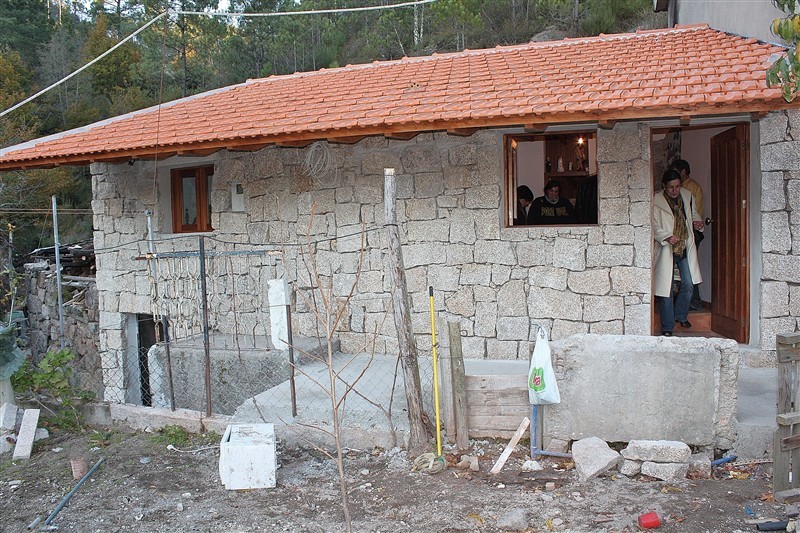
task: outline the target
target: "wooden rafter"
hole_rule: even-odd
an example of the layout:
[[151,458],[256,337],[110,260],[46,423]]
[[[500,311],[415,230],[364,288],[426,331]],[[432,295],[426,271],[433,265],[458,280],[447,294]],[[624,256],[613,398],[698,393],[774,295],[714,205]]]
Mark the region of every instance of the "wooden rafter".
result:
[[329,143],[350,144],[354,144],[367,137],[363,135],[359,135],[357,136],[331,137],[328,137],[327,140]]
[[608,130],[612,130],[615,126],[617,121],[612,119],[600,119],[602,120],[598,120],[598,127],[601,129]]
[[417,136],[421,132],[415,131],[409,132],[395,132],[385,133],[384,136],[389,139],[404,140],[408,140],[412,139]]
[[524,128],[525,132],[530,133],[543,133],[546,129],[548,125],[547,123],[527,123],[529,124],[524,124]]
[[446,130],[448,134],[456,136],[470,136],[477,132],[480,128],[450,128]]

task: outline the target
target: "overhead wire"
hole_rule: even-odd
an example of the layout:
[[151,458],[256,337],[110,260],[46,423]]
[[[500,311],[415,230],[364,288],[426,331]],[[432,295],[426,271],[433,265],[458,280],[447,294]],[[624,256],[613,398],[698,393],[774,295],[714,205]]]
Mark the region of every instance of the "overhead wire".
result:
[[[178,15],[187,15],[238,18],[287,16],[340,13],[379,10],[392,9],[433,3],[438,0],[418,0],[399,4],[393,4],[347,8],[338,8],[318,10],[294,11],[259,13],[240,13],[218,12],[188,11],[172,11]],[[146,23],[141,27],[97,57],[63,78],[0,113],[1,117],[34,100],[77,75],[104,58],[159,20],[169,14],[170,10],[165,10]]]

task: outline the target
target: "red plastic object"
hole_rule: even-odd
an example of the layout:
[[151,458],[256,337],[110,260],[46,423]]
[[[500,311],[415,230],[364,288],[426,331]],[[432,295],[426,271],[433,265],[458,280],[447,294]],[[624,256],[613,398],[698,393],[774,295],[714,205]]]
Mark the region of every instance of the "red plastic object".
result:
[[654,529],[659,527],[661,523],[658,515],[654,512],[650,512],[639,516],[638,519],[638,524],[643,528],[650,529]]

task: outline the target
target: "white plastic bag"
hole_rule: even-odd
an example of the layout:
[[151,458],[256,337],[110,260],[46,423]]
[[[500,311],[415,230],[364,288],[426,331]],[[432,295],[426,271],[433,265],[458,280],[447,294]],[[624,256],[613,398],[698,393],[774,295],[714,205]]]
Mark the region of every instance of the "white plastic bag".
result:
[[560,403],[560,396],[555,378],[551,360],[551,352],[546,332],[543,327],[539,327],[535,347],[532,355],[528,379],[529,397],[530,403],[536,405],[553,404]]

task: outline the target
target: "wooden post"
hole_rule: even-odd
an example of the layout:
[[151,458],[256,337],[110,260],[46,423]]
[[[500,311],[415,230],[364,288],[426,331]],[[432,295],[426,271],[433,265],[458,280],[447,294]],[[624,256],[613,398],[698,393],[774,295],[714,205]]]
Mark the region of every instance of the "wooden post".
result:
[[[800,449],[784,449],[783,440],[794,435],[795,429],[798,425],[793,422],[796,417],[788,416],[797,413],[800,408],[800,394],[798,361],[800,361],[800,334],[776,335],[776,349],[778,360],[778,384],[777,421],[778,427],[775,433],[773,448],[773,494],[800,486]],[[792,482],[789,481],[789,473],[791,469]]]
[[449,327],[451,370],[452,374],[453,402],[455,423],[456,443],[459,450],[469,448],[469,434],[468,411],[465,377],[465,371],[460,333],[460,324],[450,322]]
[[[456,435],[455,422],[455,418],[453,406],[453,394],[451,352],[452,340],[450,340],[446,350],[441,350],[439,354],[440,372],[440,404],[442,411],[443,424],[448,443],[454,444]],[[448,322],[448,339],[451,335],[450,328],[452,323]],[[443,347],[440,342],[440,348]]]
[[405,275],[396,214],[396,182],[393,168],[386,168],[384,172],[385,182],[384,187],[385,221],[388,237],[388,250],[390,274],[392,280],[391,291],[395,325],[397,329],[400,358],[403,369],[410,429],[409,450],[410,455],[417,455],[426,449],[428,442],[422,415],[421,389],[417,354],[412,330]]

